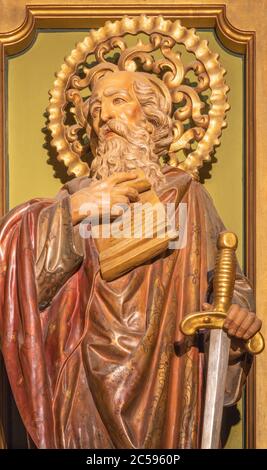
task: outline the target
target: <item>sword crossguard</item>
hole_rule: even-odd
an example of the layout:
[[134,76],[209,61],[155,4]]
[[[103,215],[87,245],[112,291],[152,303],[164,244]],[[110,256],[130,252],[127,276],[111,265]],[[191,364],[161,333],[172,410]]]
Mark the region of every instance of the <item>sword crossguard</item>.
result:
[[[204,312],[196,312],[186,315],[180,325],[180,329],[183,334],[187,336],[195,334],[200,329],[221,329],[227,316],[227,312],[231,304],[234,288],[236,268],[236,261],[235,252],[238,243],[237,236],[231,232],[221,232],[218,237],[217,244],[218,250],[215,267],[215,272],[213,284],[214,290],[214,311]],[[258,354],[263,351],[265,345],[263,337],[259,331],[253,337],[246,341],[244,345],[246,350],[252,354]]]
[[[180,325],[180,329],[184,335],[189,336],[194,335],[198,330],[203,329],[222,329],[225,320],[227,316],[225,313],[216,311],[210,311],[208,312],[196,312],[186,315]],[[257,332],[253,337],[248,340],[244,342],[245,349],[250,353],[254,355],[262,352],[265,346],[264,338],[260,332]]]

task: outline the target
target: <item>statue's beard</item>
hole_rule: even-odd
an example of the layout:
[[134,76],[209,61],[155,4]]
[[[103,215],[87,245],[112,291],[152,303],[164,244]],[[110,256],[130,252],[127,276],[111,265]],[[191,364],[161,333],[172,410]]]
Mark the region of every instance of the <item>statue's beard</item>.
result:
[[[122,172],[127,172],[139,168],[143,170],[147,178],[151,183],[153,187],[159,186],[165,179],[158,162],[158,157],[153,151],[154,145],[153,140],[149,132],[144,128],[140,126],[128,126],[124,123],[118,120],[113,119],[103,126],[100,130],[96,156],[93,161],[91,167],[93,179],[103,179],[115,173]],[[114,132],[114,135],[108,135],[108,131]]]

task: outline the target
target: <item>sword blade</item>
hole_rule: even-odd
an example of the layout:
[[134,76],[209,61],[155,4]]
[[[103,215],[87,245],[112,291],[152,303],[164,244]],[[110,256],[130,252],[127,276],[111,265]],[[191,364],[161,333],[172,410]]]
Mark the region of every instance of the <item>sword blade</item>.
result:
[[207,379],[203,427],[201,447],[203,449],[215,449],[219,447],[224,398],[230,346],[230,339],[224,331],[220,329],[212,329],[210,335],[208,361]]

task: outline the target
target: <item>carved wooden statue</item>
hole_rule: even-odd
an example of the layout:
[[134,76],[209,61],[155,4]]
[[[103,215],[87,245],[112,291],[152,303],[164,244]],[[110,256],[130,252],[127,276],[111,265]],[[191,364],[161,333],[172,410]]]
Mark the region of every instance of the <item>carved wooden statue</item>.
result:
[[[179,325],[187,313],[211,310],[217,237],[224,227],[208,194],[198,180],[198,170],[219,141],[228,107],[223,69],[205,41],[176,21],[167,21],[160,17],[141,16],[108,23],[97,31],[91,31],[64,62],[51,92],[49,111],[49,127],[58,156],[75,178],[65,185],[55,199],[34,199],[14,209],[2,219],[0,234],[1,291],[0,316],[1,346],[12,390],[26,429],[36,446],[44,448],[200,448],[204,403],[205,347],[209,339],[208,329],[185,338]],[[255,314],[251,286],[237,268],[231,308],[227,312],[224,328],[231,338],[225,401],[228,405],[238,400],[251,359],[244,342],[253,337],[262,324]],[[129,214],[128,224],[132,229],[133,207],[141,202],[152,204],[152,238],[138,240],[130,234],[122,240],[88,237],[83,229],[103,228],[107,217],[111,216],[111,224]],[[179,244],[171,232],[157,239],[154,222],[154,208],[173,204],[175,221],[180,220],[182,209],[186,207],[186,225],[183,243]],[[196,58],[185,66],[180,50],[182,46]],[[127,47],[127,37],[144,33],[135,46]],[[192,84],[192,72],[197,85]],[[166,220],[160,227],[167,228]]]

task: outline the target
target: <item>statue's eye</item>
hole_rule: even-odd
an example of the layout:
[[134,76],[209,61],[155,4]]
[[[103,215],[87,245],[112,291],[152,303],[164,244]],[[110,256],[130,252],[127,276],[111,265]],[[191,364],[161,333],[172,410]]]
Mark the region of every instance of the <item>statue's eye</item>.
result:
[[113,99],[113,104],[118,105],[125,103],[126,103],[126,100],[120,97],[117,97]]

